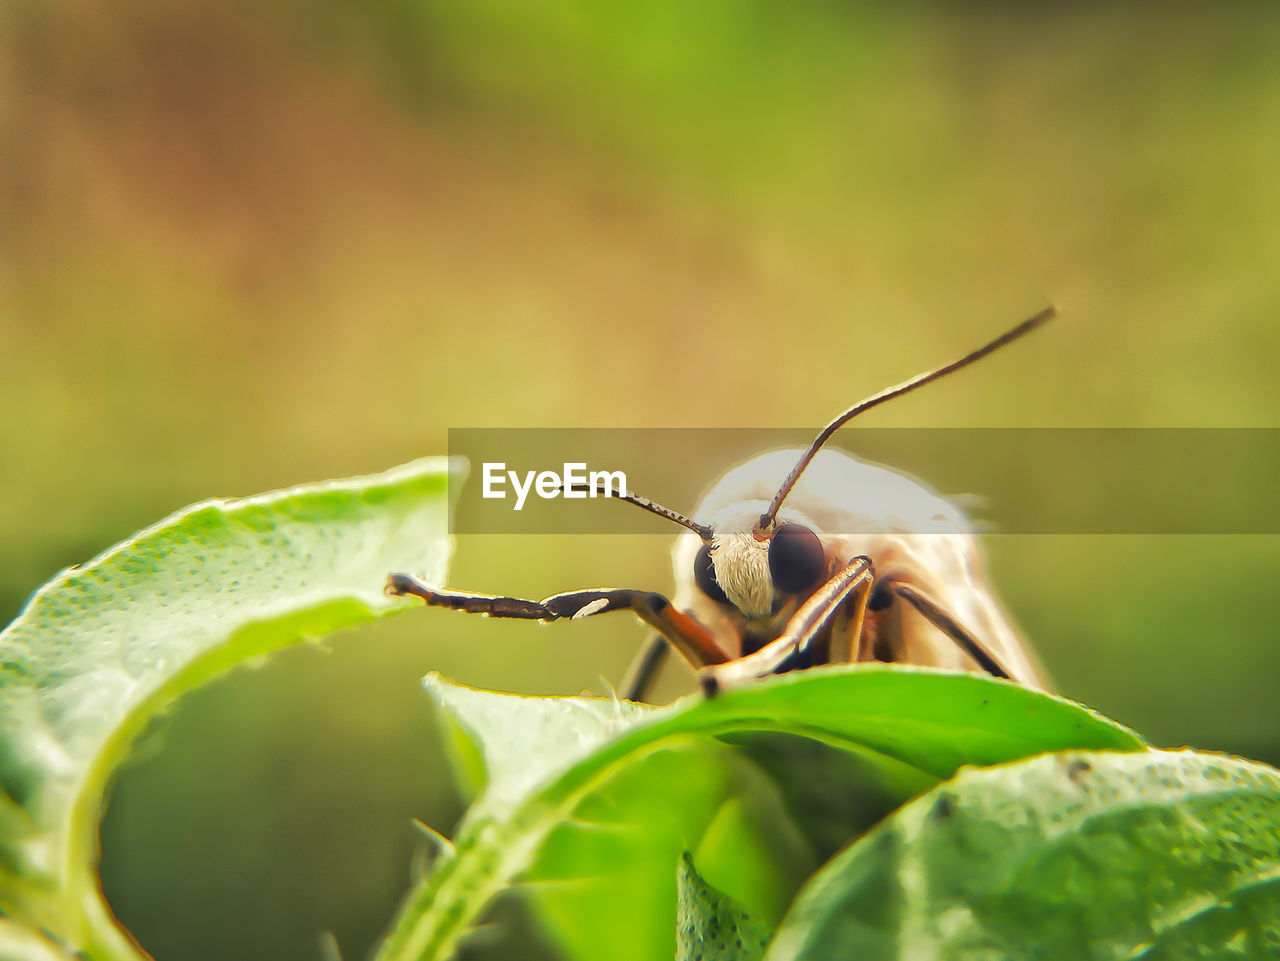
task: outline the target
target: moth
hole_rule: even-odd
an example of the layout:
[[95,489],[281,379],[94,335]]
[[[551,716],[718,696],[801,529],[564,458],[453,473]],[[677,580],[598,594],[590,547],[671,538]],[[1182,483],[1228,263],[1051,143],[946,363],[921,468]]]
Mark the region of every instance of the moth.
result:
[[617,497],[685,527],[672,553],[677,590],[673,600],[652,591],[604,588],[559,593],[540,601],[451,590],[427,585],[402,572],[388,576],[387,594],[419,596],[427,605],[496,617],[551,621],[630,610],[656,632],[639,654],[619,694],[630,700],[644,700],[672,648],[696,671],[706,696],[757,678],[823,664],[876,661],[931,666],[984,673],[1037,688],[1047,687],[1044,675],[986,581],[979,548],[968,521],[958,508],[910,476],[824,446],[834,433],[859,414],[967,366],[1047,322],[1056,311],[1050,306],[958,360],[918,375],[855,404],[828,423],[806,449],[767,452],[729,470],[702,499],[693,519],[626,490]]

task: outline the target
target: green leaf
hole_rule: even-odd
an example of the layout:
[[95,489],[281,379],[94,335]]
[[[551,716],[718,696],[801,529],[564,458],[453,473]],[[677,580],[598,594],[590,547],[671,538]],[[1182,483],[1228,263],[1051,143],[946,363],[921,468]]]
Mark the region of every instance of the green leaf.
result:
[[434,458],[372,476],[318,484],[239,500],[212,500],[183,510],[78,568],[66,570],[38,591],[0,637],[0,908],[97,957],[126,959],[141,956],[103,902],[95,873],[98,818],[107,781],[149,719],[183,693],[248,658],[411,606],[381,593],[388,571],[404,568],[439,582],[445,573],[450,547],[446,532],[448,464]]
[[66,953],[42,935],[7,919],[0,919],[0,961],[73,961],[72,956]]
[[1256,959],[1280,957],[1280,771],[1252,762],[1201,753],[1152,751],[1138,754],[1056,754],[996,768],[968,771],[903,808],[836,858],[805,886],[767,953],[769,961],[855,957],[865,961],[919,957],[950,961],[985,959]]
[[[610,961],[670,960],[674,950],[675,866],[681,852],[694,847],[716,883],[766,920],[777,922],[798,885],[818,866],[795,832],[787,829],[784,812],[759,773],[734,751],[710,738],[674,738],[653,752],[635,756],[584,795],[569,815],[553,826],[528,869],[518,876],[517,889],[567,957],[594,960],[607,945]],[[762,875],[770,884],[762,889],[754,884]],[[777,820],[783,823],[781,831],[768,829]]]
[[[689,741],[636,760],[583,797],[571,816],[547,825],[537,858],[537,870],[524,873],[517,888],[570,955],[594,957],[600,944],[611,944],[610,959],[645,958],[672,951],[671,910],[664,897],[674,883],[673,865],[688,836],[701,836],[733,789],[734,760],[716,743]],[[576,697],[528,697],[471,689],[430,674],[423,683],[445,713],[446,732],[467,785],[484,785],[484,791],[467,816],[467,824],[496,823],[519,815],[518,809],[548,777],[587,759],[618,735],[657,712],[655,708],[623,701]],[[619,942],[615,922],[619,905],[627,905],[628,937]],[[667,784],[666,804],[653,806],[651,784]],[[669,882],[658,887],[649,883],[656,874]],[[804,877],[817,864],[805,864]],[[465,827],[458,843],[467,844]],[[443,870],[438,860],[432,870]]]
[[454,719],[480,750],[483,763],[483,776],[476,775],[469,759],[463,762],[467,777],[483,790],[479,800],[469,812],[469,817],[502,816],[508,813],[552,771],[564,768],[589,755],[613,735],[628,728],[656,709],[632,702],[580,697],[535,697],[499,694],[455,684],[432,672],[423,681],[424,687],[446,714],[446,719]]
[[[788,897],[813,859],[786,814],[789,798],[771,786],[758,765],[720,739],[780,735],[816,741],[855,759],[880,783],[883,803],[896,805],[952,775],[961,764],[995,764],[1050,750],[1073,748],[1140,750],[1144,745],[1133,733],[1066,700],[987,678],[911,668],[866,665],[799,672],[734,689],[711,701],[693,697],[660,711],[581,698],[527,698],[470,690],[429,677],[428,689],[480,743],[490,786],[457,833],[455,856],[437,863],[431,875],[411,893],[378,956],[385,961],[449,958],[492,899],[518,878],[575,957],[645,961],[673,956],[676,900],[672,866],[684,850],[698,851],[699,868],[709,880],[769,924],[767,900],[735,885],[736,869],[717,870],[716,857],[748,844],[792,878]],[[721,816],[726,800],[745,795],[745,813]],[[600,905],[605,905],[608,925],[592,926]],[[826,790],[821,779],[810,790]]]
[[687,853],[680,859],[677,879],[678,899],[677,961],[760,961],[770,937],[769,929],[749,915],[740,903],[712,887],[698,874],[692,858]]

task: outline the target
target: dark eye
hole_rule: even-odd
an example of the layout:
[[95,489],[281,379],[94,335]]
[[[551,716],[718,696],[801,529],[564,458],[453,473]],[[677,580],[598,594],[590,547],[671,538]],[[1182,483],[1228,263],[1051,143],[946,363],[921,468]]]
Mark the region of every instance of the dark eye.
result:
[[771,576],[776,589],[784,593],[799,593],[807,591],[818,585],[825,578],[826,568],[825,552],[819,537],[811,530],[800,525],[787,523],[780,526],[771,539],[769,549],[769,563]]
[[711,559],[709,545],[703,545],[699,550],[696,556],[694,566],[695,582],[698,588],[712,600],[727,605],[731,603],[725,593],[716,580],[713,563]]

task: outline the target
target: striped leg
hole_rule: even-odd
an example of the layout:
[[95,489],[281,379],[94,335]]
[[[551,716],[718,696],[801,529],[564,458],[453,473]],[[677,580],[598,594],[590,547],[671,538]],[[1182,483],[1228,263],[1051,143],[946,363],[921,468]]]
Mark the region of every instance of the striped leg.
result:
[[612,611],[629,610],[658,632],[696,669],[725,662],[730,659],[705,629],[689,616],[675,608],[663,595],[652,592],[608,588],[570,592],[554,595],[541,601],[448,590],[427,585],[406,574],[391,574],[385,591],[392,596],[412,595],[421,598],[427,605],[495,617],[550,621],[561,619],[578,619]]

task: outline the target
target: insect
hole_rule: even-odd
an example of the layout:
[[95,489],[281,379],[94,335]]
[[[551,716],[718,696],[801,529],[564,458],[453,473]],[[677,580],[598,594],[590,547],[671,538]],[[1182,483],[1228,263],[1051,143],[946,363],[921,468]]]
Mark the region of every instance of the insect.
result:
[[607,588],[566,592],[538,601],[449,590],[424,584],[405,574],[390,574],[386,590],[391,595],[415,595],[431,606],[498,617],[548,621],[629,610],[656,631],[638,657],[620,693],[628,699],[643,700],[672,648],[696,670],[706,696],[760,677],[829,663],[896,662],[982,672],[1038,688],[1047,686],[1040,669],[985,582],[977,543],[962,512],[908,475],[823,447],[835,432],[859,414],[967,366],[1045,323],[1056,313],[1051,306],[960,359],[918,375],[855,404],[831,421],[806,449],[768,452],[729,470],[703,498],[693,519],[627,491],[620,498],[685,527],[672,553],[678,588],[673,601],[650,591]]

